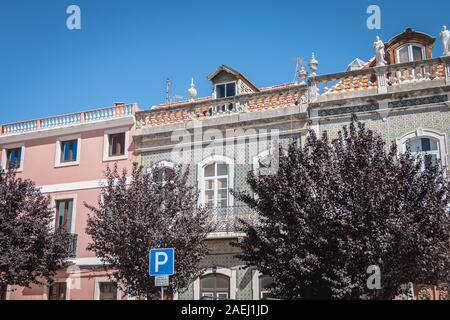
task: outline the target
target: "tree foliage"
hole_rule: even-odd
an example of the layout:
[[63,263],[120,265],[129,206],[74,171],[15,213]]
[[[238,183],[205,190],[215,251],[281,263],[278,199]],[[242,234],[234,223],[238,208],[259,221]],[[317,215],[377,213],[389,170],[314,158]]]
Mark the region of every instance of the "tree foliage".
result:
[[46,280],[50,281],[57,271],[65,265],[65,261],[68,255],[70,236],[60,227],[55,232],[52,222],[54,211],[50,204],[50,200],[40,192],[32,181],[18,178],[14,169],[0,171],[0,288],[4,289],[8,285],[16,285],[27,287],[33,284],[43,284]]
[[116,167],[106,171],[107,185],[103,188],[97,207],[85,204],[93,214],[88,217],[87,233],[93,238],[88,248],[104,261],[113,281],[120,285],[125,292],[133,296],[157,300],[160,288],[154,286],[154,279],[148,275],[149,265],[148,250],[155,248],[175,248],[175,275],[170,278],[170,291],[182,290],[203,272],[198,263],[208,252],[204,241],[209,231],[208,212],[202,209],[197,209],[197,195],[193,187],[187,184],[188,170],[182,171],[181,167],[173,170],[155,170],[149,174],[144,174],[141,168],[135,164],[132,173],[131,182],[127,181],[127,172],[125,171],[120,175]]
[[[431,284],[449,281],[450,259],[449,179],[442,168],[434,165],[423,170],[421,159],[408,153],[399,154],[394,142],[389,148],[381,137],[354,119],[351,124],[343,127],[336,138],[330,141],[326,133],[319,139],[311,130],[303,148],[292,142],[286,153],[280,149],[278,171],[272,175],[260,175],[250,172],[247,180],[257,197],[242,192],[235,195],[259,214],[259,223],[243,223],[243,231],[248,235],[236,245],[244,251],[240,257],[249,265],[256,266],[262,273],[272,276],[275,284],[273,290],[276,295],[293,299],[391,299],[399,292],[401,285],[410,283]],[[381,269],[381,290],[370,290],[367,286],[367,268],[374,265]]]

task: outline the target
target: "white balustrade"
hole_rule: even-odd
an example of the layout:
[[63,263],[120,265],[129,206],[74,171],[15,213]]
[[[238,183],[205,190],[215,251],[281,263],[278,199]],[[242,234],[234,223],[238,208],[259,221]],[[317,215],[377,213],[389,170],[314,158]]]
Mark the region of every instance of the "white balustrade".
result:
[[72,125],[93,121],[113,118],[133,115],[133,104],[124,104],[111,107],[90,111],[71,114],[51,117],[41,119],[9,124],[0,126],[1,130],[0,134],[9,134],[18,133],[50,128],[71,126]]

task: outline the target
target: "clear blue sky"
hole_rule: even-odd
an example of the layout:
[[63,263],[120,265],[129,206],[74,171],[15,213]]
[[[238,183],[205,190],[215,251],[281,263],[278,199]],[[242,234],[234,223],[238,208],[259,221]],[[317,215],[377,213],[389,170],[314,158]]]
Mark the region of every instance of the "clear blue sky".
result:
[[[438,37],[442,24],[450,25],[450,1],[372,1],[360,0],[346,1],[228,0],[224,1],[170,0],[0,0],[0,123],[4,123],[78,111],[111,105],[115,101],[137,102],[143,109],[164,101],[165,79],[171,77],[173,92],[184,97],[192,76],[196,79],[199,96],[210,95],[211,89],[205,77],[220,64],[226,64],[242,72],[258,86],[263,87],[293,81],[295,60],[298,55],[308,60],[313,50],[320,62],[318,74],[343,71],[355,56],[365,60],[372,56],[372,44],[377,33],[385,41],[409,27]],[[66,27],[66,9],[71,4],[77,4],[82,10],[82,30],[70,32]],[[380,5],[382,12],[382,30],[368,30],[366,9],[371,4]],[[434,56],[441,54],[441,42],[437,38]]]

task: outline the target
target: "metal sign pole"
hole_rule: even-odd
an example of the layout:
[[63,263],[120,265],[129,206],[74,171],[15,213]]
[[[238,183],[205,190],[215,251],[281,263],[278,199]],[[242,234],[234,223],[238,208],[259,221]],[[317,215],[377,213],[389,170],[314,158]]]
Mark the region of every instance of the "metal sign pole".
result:
[[164,288],[162,285],[161,290],[161,300],[164,300]]

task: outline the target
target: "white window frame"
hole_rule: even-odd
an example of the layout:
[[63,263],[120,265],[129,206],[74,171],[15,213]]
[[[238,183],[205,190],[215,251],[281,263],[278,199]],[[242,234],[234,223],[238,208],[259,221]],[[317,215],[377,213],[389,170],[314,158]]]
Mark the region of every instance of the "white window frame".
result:
[[[70,300],[70,285],[71,279],[70,277],[64,278],[59,278],[59,277],[54,279],[53,283],[66,283],[66,297],[65,301]],[[43,298],[43,300],[49,300],[49,293],[50,285],[47,284],[45,287]]]
[[416,129],[416,130],[409,132],[398,139],[397,138],[396,142],[399,152],[404,153],[407,151],[407,142],[412,139],[419,138],[429,138],[434,139],[438,141],[439,157],[440,162],[443,167],[447,167],[448,163],[447,135],[445,133],[441,133],[435,130],[431,129],[421,128]]
[[[103,155],[103,162],[113,161],[124,160],[128,159],[129,136],[129,128],[118,128],[114,129],[106,130],[104,132]],[[125,133],[125,138],[124,155],[110,157],[109,154],[109,136],[113,134],[118,134],[121,133]]]
[[18,143],[16,144],[12,144],[3,146],[2,152],[1,163],[2,168],[6,170],[7,168],[7,150],[21,148],[21,156],[20,163],[18,168],[16,168],[16,172],[23,172],[24,168],[25,148],[26,150],[24,143]]
[[217,97],[217,86],[221,85],[225,85],[225,94],[227,93],[226,90],[227,84],[235,83],[235,95],[236,97],[239,93],[238,92],[238,82],[236,81],[229,81],[227,82],[223,82],[215,84],[214,85],[214,98],[217,99],[223,99],[232,97],[234,96],[227,96],[220,98]]
[[161,161],[157,163],[146,169],[147,173],[151,173],[156,169],[165,168],[174,169],[176,168],[176,164],[172,162],[168,161]]
[[255,300],[262,300],[262,294],[265,293],[270,293],[270,291],[264,290],[261,291],[260,284],[260,279],[263,275],[261,272],[255,269],[253,270],[252,271],[252,299]]
[[[94,300],[100,300],[100,283],[106,282],[113,283],[108,277],[97,277],[95,278],[94,293]],[[116,301],[117,300],[121,300],[121,294],[120,285],[117,285]]]
[[396,49],[396,53],[397,63],[403,63],[405,62],[400,62],[400,50],[406,47],[408,47],[408,62],[412,62],[413,60],[413,54],[412,47],[415,46],[421,48],[422,52],[422,60],[425,60],[426,58],[426,53],[425,48],[423,45],[416,43],[407,43],[401,46]]
[[58,213],[58,209],[56,206],[58,200],[71,200],[73,201],[72,212],[72,217],[70,234],[76,234],[75,229],[76,231],[75,222],[76,222],[77,194],[66,194],[64,195],[53,195],[51,198],[51,202],[53,205],[54,209],[54,213],[51,226],[53,230],[55,229],[56,225],[56,218]]
[[[207,158],[202,161],[197,165],[198,179],[198,190],[200,191],[198,203],[200,207],[205,205],[205,173],[204,171],[207,166],[214,163],[220,162],[224,163],[228,165],[228,189],[234,189],[234,159],[229,158],[221,155],[214,155]],[[232,194],[228,191],[228,207],[232,207],[234,204],[234,198]],[[215,175],[214,179],[218,178]],[[217,202],[217,199],[214,201]]]
[[[81,148],[81,135],[77,134],[79,135],[75,135],[58,137],[56,141],[55,163],[55,165],[54,163],[55,168],[62,167],[77,166],[80,164]],[[61,162],[61,151],[62,143],[64,142],[71,141],[73,140],[77,140],[77,148],[76,161],[66,162]]]
[[217,268],[215,271],[211,268],[209,268],[199,277],[194,280],[193,288],[194,294],[194,300],[200,300],[200,279],[205,276],[213,274],[218,274],[226,276],[230,279],[230,296],[229,296],[231,300],[235,300],[236,298],[237,288],[236,284],[237,280],[237,274],[236,270],[233,270],[229,268]]

